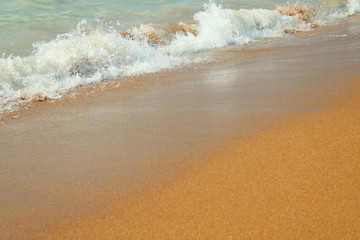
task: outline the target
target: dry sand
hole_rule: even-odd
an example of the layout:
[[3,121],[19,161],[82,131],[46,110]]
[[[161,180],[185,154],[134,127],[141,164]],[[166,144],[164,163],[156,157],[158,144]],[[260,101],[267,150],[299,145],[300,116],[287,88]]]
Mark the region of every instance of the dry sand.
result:
[[246,238],[359,239],[359,133],[360,17],[349,18],[341,27],[331,27],[316,32],[300,34],[293,38],[269,40],[242,47],[233,46],[208,52],[217,61],[171,71],[112,81],[110,85],[120,84],[120,88],[109,87],[99,90],[97,84],[93,95],[86,87],[84,94],[75,98],[67,97],[54,103],[47,101],[35,104],[31,109],[23,111],[17,119],[8,118],[0,128],[0,239],[241,239]]

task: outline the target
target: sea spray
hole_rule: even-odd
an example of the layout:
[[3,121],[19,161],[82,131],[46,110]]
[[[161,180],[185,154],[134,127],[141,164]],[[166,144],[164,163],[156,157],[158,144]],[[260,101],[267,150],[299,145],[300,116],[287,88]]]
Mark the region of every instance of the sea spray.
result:
[[55,40],[44,43],[38,43],[34,44],[34,50],[32,54],[26,57],[14,56],[0,58],[0,100],[3,108],[10,109],[9,107],[16,99],[33,101],[33,96],[41,95],[50,98],[59,98],[61,93],[80,85],[84,85],[95,82],[107,79],[137,74],[153,72],[179,64],[185,60],[178,57],[169,55],[148,44],[146,41],[134,41],[122,37],[119,33],[97,29],[88,34],[83,30],[81,26],[87,23],[83,21],[79,24],[78,28],[70,33],[59,35]]
[[60,97],[69,90],[79,86],[114,78],[153,72],[191,62],[191,53],[207,50],[232,44],[239,44],[271,37],[279,37],[287,33],[299,31],[308,31],[320,25],[325,25],[339,18],[359,13],[360,5],[358,0],[349,0],[334,7],[334,4],[319,4],[312,6],[308,4],[299,2],[291,5],[280,6],[273,10],[265,9],[243,9],[237,10],[224,8],[220,5],[213,2],[206,3],[203,10],[194,14],[192,22],[173,24],[169,23],[157,24],[142,24],[122,32],[110,24],[95,24],[86,20],[79,22],[77,28],[67,33],[58,35],[53,41],[33,43],[33,52],[27,56],[3,56],[0,60],[0,112],[11,111],[20,103],[45,99],[55,99]]

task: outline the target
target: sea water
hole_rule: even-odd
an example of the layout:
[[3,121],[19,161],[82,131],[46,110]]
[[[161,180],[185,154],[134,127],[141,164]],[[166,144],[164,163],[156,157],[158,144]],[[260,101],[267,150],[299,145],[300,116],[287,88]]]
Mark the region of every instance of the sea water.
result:
[[242,44],[267,38],[279,37],[299,31],[309,31],[320,26],[327,26],[338,19],[360,13],[360,0],[326,0],[320,1],[312,0],[292,2],[281,0],[225,0],[221,1],[185,0],[134,0],[126,1],[106,0],[102,1],[88,0],[16,0],[1,2],[0,13],[0,116],[3,112],[14,110],[19,104],[40,99],[58,99],[69,90],[78,86],[115,78],[159,71],[195,61],[191,54],[233,44]]

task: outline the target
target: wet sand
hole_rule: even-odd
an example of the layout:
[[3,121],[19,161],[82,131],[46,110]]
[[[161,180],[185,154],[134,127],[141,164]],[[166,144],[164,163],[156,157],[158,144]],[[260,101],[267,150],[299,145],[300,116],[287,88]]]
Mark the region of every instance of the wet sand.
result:
[[200,239],[359,239],[360,235],[360,189],[360,106],[359,85],[352,93],[350,97],[331,110],[298,116],[284,122],[277,127],[234,142],[229,146],[208,158],[202,159],[188,169],[173,182],[153,187],[150,191],[126,198],[116,203],[108,213],[89,217],[59,228],[52,233],[38,236],[34,239]]
[[113,81],[110,86],[121,82],[119,88],[108,86],[88,96],[91,91],[87,88],[84,94],[75,98],[68,97],[54,103],[44,102],[35,104],[31,109],[21,112],[19,119],[7,119],[0,129],[1,174],[0,187],[0,232],[3,239],[72,239],[103,239],[114,238],[118,239],[274,238],[358,238],[359,214],[359,99],[357,95],[360,75],[359,38],[359,18],[353,17],[340,27],[333,27],[312,33],[300,34],[295,38],[268,40],[240,48],[236,46],[215,50],[208,54],[218,61],[172,71]]

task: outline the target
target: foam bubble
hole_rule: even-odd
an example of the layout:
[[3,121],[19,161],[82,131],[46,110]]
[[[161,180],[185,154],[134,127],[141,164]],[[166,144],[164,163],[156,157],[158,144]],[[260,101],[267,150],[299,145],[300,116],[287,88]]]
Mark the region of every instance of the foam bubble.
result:
[[60,97],[61,93],[80,85],[84,85],[102,80],[124,76],[158,71],[164,68],[180,64],[184,59],[176,56],[170,56],[145,42],[146,41],[134,41],[125,38],[116,32],[111,32],[96,30],[88,34],[78,29],[76,31],[58,36],[55,40],[44,43],[38,43],[34,44],[34,52],[29,56],[25,57],[13,56],[0,58],[0,99],[3,109],[9,109],[9,104],[18,99],[31,101],[35,95],[41,95],[52,99]]
[[349,0],[347,4],[347,9],[348,15],[352,15],[359,14],[360,12],[360,0]]
[[165,68],[170,68],[189,61],[188,55],[195,52],[226,46],[232,44],[245,43],[271,37],[279,37],[287,33],[310,30],[315,27],[325,25],[339,18],[360,13],[360,0],[349,0],[345,2],[336,0],[328,0],[323,3],[313,6],[298,2],[289,6],[283,6],[273,10],[263,9],[227,9],[213,2],[205,4],[204,9],[195,14],[192,22],[186,23],[142,24],[122,33],[110,25],[103,24],[99,21],[91,22],[84,20],[79,23],[76,29],[68,33],[59,35],[52,41],[35,43],[32,54],[24,57],[16,56],[3,56],[0,60],[0,112],[13,109],[17,104],[29,101],[60,98],[65,92],[78,86],[113,78],[133,75],[158,71]]

